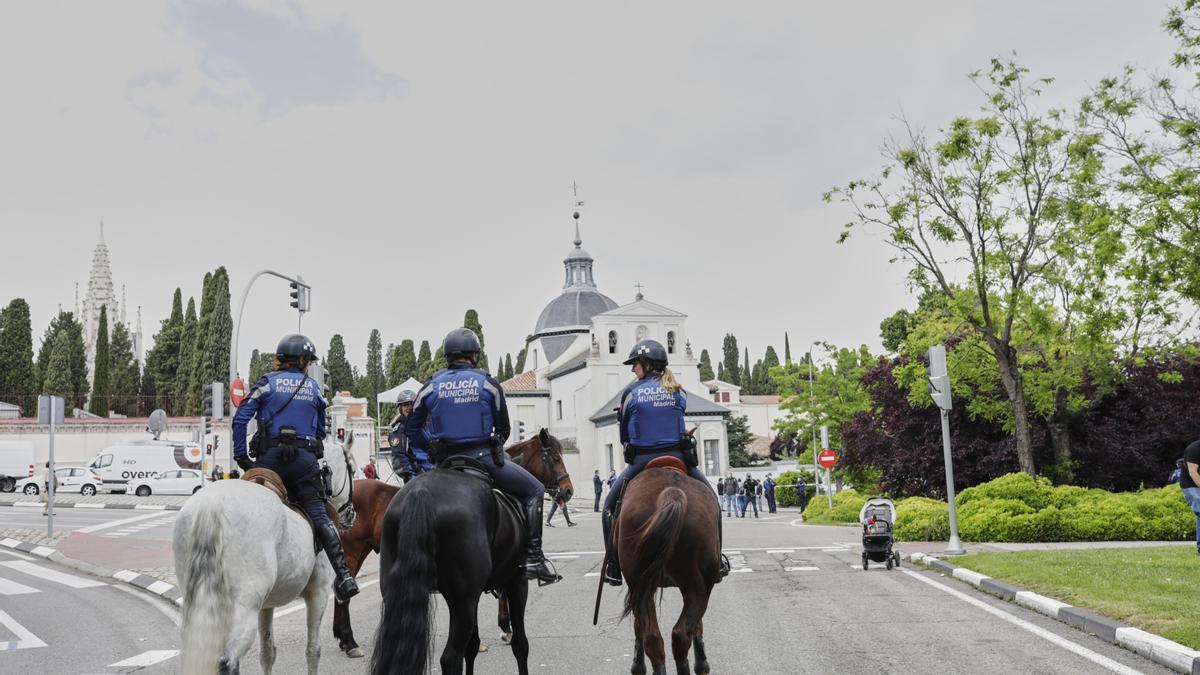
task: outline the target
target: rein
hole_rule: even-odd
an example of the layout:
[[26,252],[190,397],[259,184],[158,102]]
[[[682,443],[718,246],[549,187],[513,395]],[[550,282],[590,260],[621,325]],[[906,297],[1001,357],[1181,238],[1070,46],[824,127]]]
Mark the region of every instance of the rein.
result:
[[345,473],[343,483],[341,487],[331,492],[331,497],[336,500],[343,492],[348,493],[345,503],[341,506],[336,507],[341,522],[345,526],[341,529],[348,529],[354,525],[356,515],[353,503],[353,472],[349,455],[344,447],[341,447],[345,468]]
[[[542,444],[538,438],[539,448],[542,462],[547,472],[552,473],[555,471],[554,466],[550,452],[552,448],[552,443]],[[550,485],[547,481],[543,481],[543,485],[548,488],[556,487],[560,490],[563,489],[563,483],[570,478],[565,466],[564,461],[562,473],[555,475],[553,479],[555,486]],[[520,466],[525,467],[526,454],[528,449],[522,451],[521,455],[511,459]],[[526,444],[532,444],[534,439],[530,439]]]

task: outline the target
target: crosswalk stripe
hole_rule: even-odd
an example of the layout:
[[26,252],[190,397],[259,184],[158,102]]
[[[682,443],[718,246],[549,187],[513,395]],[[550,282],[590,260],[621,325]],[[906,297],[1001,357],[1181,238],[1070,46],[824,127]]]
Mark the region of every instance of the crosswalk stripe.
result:
[[39,590],[11,580],[0,577],[0,595],[15,595],[41,592]]
[[13,641],[0,642],[0,651],[17,650],[31,648],[45,647],[46,644],[26,629],[5,612],[0,609],[0,624],[7,628],[17,639]]
[[791,567],[785,567],[785,571],[793,572],[800,571],[818,571],[820,567],[812,566],[795,566]]
[[20,561],[2,561],[0,565],[32,576],[73,588],[87,588],[107,585],[106,583],[60,572],[40,566],[32,562]]
[[135,656],[109,665],[108,668],[116,668],[147,667],[175,657],[181,652],[178,650],[151,650]]

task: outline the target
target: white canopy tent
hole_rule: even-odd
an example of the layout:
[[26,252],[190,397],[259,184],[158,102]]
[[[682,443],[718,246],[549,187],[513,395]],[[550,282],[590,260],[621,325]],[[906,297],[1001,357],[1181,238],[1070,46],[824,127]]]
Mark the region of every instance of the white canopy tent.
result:
[[377,403],[381,405],[390,404],[395,404],[398,396],[401,392],[407,389],[417,393],[424,384],[410,377],[406,381],[395,387],[383,392],[379,393],[377,397]]

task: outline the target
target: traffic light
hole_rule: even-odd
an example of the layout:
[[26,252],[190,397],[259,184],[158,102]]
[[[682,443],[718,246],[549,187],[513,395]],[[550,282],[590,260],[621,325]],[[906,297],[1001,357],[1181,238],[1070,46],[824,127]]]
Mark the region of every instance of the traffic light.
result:
[[309,288],[298,281],[292,281],[289,285],[291,289],[290,296],[292,299],[290,305],[294,308],[301,312],[306,312],[310,310]]
[[224,418],[224,408],[223,383],[216,382],[204,385],[203,390],[203,398],[201,412],[202,417],[220,420]]
[[940,408],[947,411],[952,409],[952,393],[950,379],[948,375],[947,357],[944,345],[934,345],[929,348],[927,353],[929,364],[928,370],[929,380],[929,392],[935,404]]
[[525,440],[525,423],[521,420],[517,420],[517,441],[521,442]]
[[205,384],[203,388],[203,399],[201,411],[201,416],[205,418],[209,418],[213,417],[214,407],[214,397],[213,384]]

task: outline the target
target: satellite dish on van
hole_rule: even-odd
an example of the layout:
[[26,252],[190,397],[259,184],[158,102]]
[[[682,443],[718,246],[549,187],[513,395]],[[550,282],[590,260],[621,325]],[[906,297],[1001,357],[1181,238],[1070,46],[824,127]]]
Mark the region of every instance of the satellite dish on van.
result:
[[155,440],[158,440],[161,434],[166,430],[167,422],[167,415],[165,411],[161,409],[156,409],[151,413],[149,417],[147,429],[152,435]]

